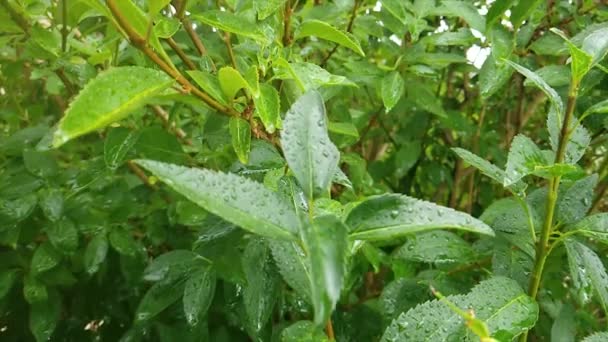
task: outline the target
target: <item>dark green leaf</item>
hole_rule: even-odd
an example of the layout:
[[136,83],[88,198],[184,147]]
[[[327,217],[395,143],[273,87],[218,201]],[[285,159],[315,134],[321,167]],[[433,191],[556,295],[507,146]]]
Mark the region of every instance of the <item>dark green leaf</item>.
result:
[[312,36],[331,41],[348,48],[363,56],[365,55],[360,45],[354,37],[345,32],[339,30],[325,22],[317,20],[310,20],[305,22],[300,26],[295,39]]
[[513,139],[509,152],[505,173],[505,177],[503,182],[504,186],[509,186],[514,184],[526,176],[533,173],[538,166],[542,166],[546,164],[546,160],[540,149],[530,138],[520,134]]
[[101,264],[105,261],[107,254],[109,246],[107,239],[103,233],[94,237],[88,244],[85,250],[83,263],[88,274],[92,274],[96,273],[99,269]]
[[183,297],[183,306],[186,319],[190,325],[195,326],[199,323],[199,319],[206,314],[212,302],[214,296],[216,284],[216,277],[214,272],[208,268],[197,272],[190,276],[185,285]]
[[78,246],[79,240],[78,235],[78,231],[74,223],[70,220],[66,219],[61,220],[51,224],[47,228],[47,234],[50,241],[58,250],[64,253],[70,253],[76,250]]
[[124,128],[114,128],[108,131],[104,144],[104,160],[108,168],[115,170],[126,160],[129,153],[133,148],[137,142],[139,137],[139,134]]
[[595,293],[604,311],[608,311],[608,275],[604,266],[598,255],[588,247],[581,243],[573,239],[566,239],[565,244],[568,255],[568,262],[573,283],[579,302],[585,304],[589,302]]
[[229,12],[216,10],[212,10],[204,12],[205,13],[193,17],[205,24],[212,26],[221,30],[239,35],[245,37],[250,38],[262,44],[268,43],[268,40],[256,24],[251,22],[246,18]]
[[61,312],[61,303],[59,297],[56,295],[50,295],[47,301],[34,303],[30,306],[29,327],[37,342],[45,342],[50,340],[53,333],[60,318]]
[[282,330],[284,331],[281,334],[281,342],[329,342],[329,340],[322,330],[309,321],[299,321]]
[[240,162],[244,164],[248,164],[249,154],[251,147],[251,128],[249,122],[241,118],[236,117],[232,117],[229,122],[229,127],[230,133],[232,140],[232,145],[235,152]]

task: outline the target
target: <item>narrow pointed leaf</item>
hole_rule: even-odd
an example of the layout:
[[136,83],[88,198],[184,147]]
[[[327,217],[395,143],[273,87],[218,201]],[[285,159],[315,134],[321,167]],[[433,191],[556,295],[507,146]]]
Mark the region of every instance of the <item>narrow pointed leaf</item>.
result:
[[220,83],[217,77],[205,71],[195,70],[190,70],[185,72],[196,82],[197,86],[198,85],[213,98],[223,104],[227,104],[226,98],[220,85]]
[[106,126],[122,119],[144,104],[151,98],[171,85],[174,81],[160,71],[152,69],[134,66],[112,68],[107,71],[101,73],[84,87],[84,88],[72,102],[60,122],[53,138],[53,146],[58,147],[70,140]]
[[577,298],[581,304],[585,304],[589,302],[594,294],[595,294],[605,312],[608,312],[608,275],[602,261],[596,253],[588,247],[578,241],[569,238],[564,243],[566,247],[572,280],[577,293]]
[[493,230],[483,222],[468,215],[450,208],[444,207],[428,202],[397,194],[389,194],[369,198],[354,208],[347,217],[346,224],[351,228],[350,235],[351,239],[366,240],[375,240],[390,241],[409,234],[437,229],[454,229],[468,231],[491,236],[495,235]]
[[304,192],[309,199],[327,192],[337,168],[339,157],[339,152],[328,136],[327,129],[327,119],[323,99],[319,93],[312,91],[300,97],[292,106],[286,115],[281,136],[281,142],[288,165],[295,175]]
[[344,276],[347,251],[347,229],[341,221],[334,216],[322,216],[316,218],[311,222],[303,222],[301,229],[301,237],[307,252],[308,260],[310,267],[310,282],[311,294],[314,310],[314,322],[319,326],[324,325],[329,318],[340,296]]
[[331,41],[348,48],[363,56],[365,55],[360,45],[353,36],[339,30],[325,22],[317,20],[310,20],[305,22],[301,25],[295,39],[312,36]]
[[518,64],[508,60],[504,60],[504,62],[511,66],[517,71],[523,75],[529,80],[537,87],[546,94],[557,113],[564,113],[564,105],[562,100],[558,93],[543,80],[539,75],[528,69]]
[[399,72],[394,71],[385,76],[382,81],[381,88],[382,99],[387,112],[389,112],[398,102],[401,98],[403,94],[405,87],[404,81]]
[[546,164],[546,160],[539,147],[529,138],[520,134],[513,139],[509,152],[505,173],[505,177],[503,182],[504,186],[510,186],[526,176],[533,173],[538,166],[542,166]]
[[249,122],[241,118],[235,117],[231,117],[229,123],[229,127],[232,143],[233,148],[239,160],[243,164],[248,164],[249,155],[251,148],[251,128]]
[[190,168],[148,160],[138,160],[137,163],[152,173],[179,193],[208,211],[251,232],[268,237],[289,240],[293,238],[293,234],[298,225],[296,216],[292,208],[278,195],[257,182],[236,175],[200,169]]
[[260,118],[265,128],[268,133],[274,133],[275,130],[282,127],[282,121],[280,115],[280,99],[279,94],[275,87],[268,84],[260,84],[260,95],[254,98],[254,102],[256,111],[256,115]]
[[287,0],[254,0],[254,8],[256,9],[257,15],[259,20],[263,20],[277,12],[282,8],[286,1]]
[[203,23],[227,32],[233,33],[240,36],[250,38],[264,44],[269,42],[268,40],[256,24],[243,17],[229,12],[217,10],[209,10],[200,15],[194,15],[193,17]]
[[571,226],[570,231],[578,231],[583,234],[599,241],[605,244],[608,244],[608,213],[599,213],[587,217],[583,219],[575,224]]

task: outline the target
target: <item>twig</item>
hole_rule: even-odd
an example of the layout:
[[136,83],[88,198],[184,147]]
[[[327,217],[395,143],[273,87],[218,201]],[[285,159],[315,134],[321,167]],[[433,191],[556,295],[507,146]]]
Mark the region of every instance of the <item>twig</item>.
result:
[[[353,27],[354,21],[357,15],[357,12],[361,3],[361,0],[355,0],[353,7],[347,27],[346,31],[351,34]],[[339,44],[335,44],[331,51],[327,54],[325,58],[321,61],[320,66],[324,67],[328,61],[333,55],[337,50],[339,46]]]
[[215,100],[205,92],[197,88],[193,85],[177,70],[170,66],[155,53],[147,44],[145,39],[138,34],[118,9],[115,0],[107,0],[107,4],[118,23],[125,32],[132,44],[143,52],[166,73],[172,77],[183,86],[186,91],[190,91],[195,95],[203,100],[207,105],[221,113],[231,116],[236,116],[240,114],[233,109],[223,105]]
[[291,34],[290,30],[291,20],[292,9],[291,5],[291,1],[286,1],[284,6],[284,22],[283,45],[284,47],[288,47],[291,43]]
[[8,0],[0,0],[0,5],[2,5],[7,11],[11,19],[24,31],[27,36],[29,36],[30,32],[30,25],[26,18],[25,18],[12,7],[8,2]]
[[175,51],[178,56],[190,70],[195,70],[196,68],[195,64],[191,61],[185,53],[178,45],[173,38],[167,38],[166,41],[171,48]]
[[158,187],[150,182],[149,178],[148,178],[143,170],[137,165],[133,162],[131,161],[127,161],[127,165],[132,172],[147,186],[154,190],[158,190]]
[[231,36],[229,32],[224,32],[224,36],[223,39],[226,46],[229,58],[232,65],[235,69],[237,69],[237,65],[236,60],[233,49],[232,48],[231,40]]
[[163,126],[168,130],[175,135],[187,145],[192,145],[192,140],[187,139],[187,135],[180,127],[176,127],[175,123],[171,123],[169,120],[169,115],[163,108],[158,105],[152,105],[151,107],[155,113],[158,118],[163,122]]
[[[207,56],[207,51],[202,41],[198,36],[189,20],[184,16],[187,3],[187,0],[174,0],[173,3],[177,11],[176,16],[180,21],[186,32],[193,43],[196,49],[201,57]],[[212,69],[214,72],[217,70],[215,65],[213,61],[209,58],[211,65]]]

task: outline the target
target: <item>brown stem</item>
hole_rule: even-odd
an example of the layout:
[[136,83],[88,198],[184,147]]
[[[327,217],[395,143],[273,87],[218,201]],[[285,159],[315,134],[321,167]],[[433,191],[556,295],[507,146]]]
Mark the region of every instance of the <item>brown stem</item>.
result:
[[155,113],[158,118],[163,122],[163,126],[171,132],[186,144],[188,145],[192,145],[192,140],[187,139],[187,135],[180,127],[176,127],[175,123],[171,123],[169,120],[169,114],[161,107],[157,105],[152,105],[151,107]]
[[236,60],[233,49],[232,48],[231,40],[231,36],[229,32],[225,32],[224,35],[223,39],[226,46],[229,58],[232,66],[236,69],[237,69],[237,65]]
[[195,70],[196,68],[195,64],[191,61],[185,53],[178,45],[173,38],[169,38],[165,40],[171,48],[175,51],[178,56],[190,70]]
[[151,183],[149,179],[143,170],[137,165],[135,163],[131,161],[127,161],[127,165],[132,172],[147,186],[154,190],[158,190],[157,186]]
[[68,33],[67,24],[67,0],[62,0],[61,2],[62,14],[62,27],[61,31],[62,37],[61,46],[62,52],[66,52],[67,48],[67,38],[69,31]]
[[[190,39],[193,43],[196,49],[201,57],[207,56],[207,51],[203,43],[192,26],[189,20],[184,16],[187,4],[187,0],[174,0],[173,3],[177,10],[176,16],[180,21]],[[217,70],[215,65],[213,61],[209,58],[211,65],[212,69],[214,72]]]
[[118,9],[115,0],[107,0],[107,3],[113,15],[122,29],[124,30],[132,44],[144,53],[166,73],[175,79],[186,91],[190,91],[195,95],[203,100],[207,105],[221,113],[231,116],[237,116],[238,112],[231,108],[223,105],[215,100],[210,96],[190,83],[179,71],[169,65],[154,52],[147,44],[144,38],[137,33]]
[[10,17],[25,33],[25,34],[29,36],[30,30],[30,25],[27,19],[25,18],[12,7],[8,2],[8,0],[0,0],[0,5],[2,5],[7,11]]
[[291,43],[292,42],[291,37],[290,27],[291,23],[291,16],[292,12],[291,1],[286,1],[284,6],[284,22],[283,45],[284,47],[288,47]]
[[[353,7],[347,27],[346,31],[350,33],[352,32],[354,21],[357,15],[357,11],[358,11],[361,0],[355,0]],[[328,61],[333,55],[337,50],[339,46],[339,44],[335,44],[334,46],[321,62],[320,66],[324,67]]]
[[335,335],[332,322],[330,318],[327,322],[326,327],[326,331],[327,335],[330,340],[331,341],[335,341]]

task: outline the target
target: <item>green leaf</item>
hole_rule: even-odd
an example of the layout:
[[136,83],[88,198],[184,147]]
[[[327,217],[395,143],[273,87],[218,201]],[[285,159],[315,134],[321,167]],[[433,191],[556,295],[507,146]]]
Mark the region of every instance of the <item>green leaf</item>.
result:
[[235,117],[231,117],[229,123],[229,128],[232,142],[232,146],[238,158],[241,163],[246,165],[248,163],[249,155],[251,148],[251,128],[249,122],[241,118]]
[[581,117],[581,121],[589,115],[594,114],[604,114],[608,113],[608,99],[599,102],[589,107]]
[[322,88],[320,87],[342,86],[357,87],[357,85],[343,76],[335,75],[330,73],[321,67],[311,63],[299,62],[289,63],[280,57],[275,63],[277,67],[277,75],[274,77],[281,79],[294,79],[302,91],[307,91]]
[[[207,93],[216,100],[223,104],[227,104],[223,89],[220,85],[220,83],[217,77],[208,72],[199,70],[190,70],[186,72],[195,82],[198,85]],[[222,73],[230,73],[230,71],[225,71]]]
[[307,261],[305,252],[302,249],[297,243],[284,241],[275,240],[268,242],[270,248],[275,262],[278,268],[280,273],[287,284],[307,300],[310,301],[311,297],[310,284],[310,266]]
[[133,148],[139,139],[139,134],[126,128],[119,127],[109,130],[104,143],[104,160],[107,167],[113,170],[115,170],[122,165],[122,163],[126,160],[129,153]]
[[84,253],[84,257],[83,261],[85,269],[88,274],[93,274],[97,272],[102,264],[106,258],[109,246],[108,240],[104,234],[100,234],[91,239],[86,248]]
[[249,89],[249,84],[237,70],[231,67],[224,67],[219,70],[218,75],[219,84],[224,94],[228,99],[232,100],[236,95],[240,89]]
[[25,219],[30,216],[36,207],[37,201],[37,196],[34,194],[27,194],[13,200],[0,199],[0,216],[1,222],[16,223]]
[[56,161],[50,153],[49,151],[36,151],[27,149],[23,151],[23,158],[24,164],[27,170],[32,174],[38,177],[43,178],[49,178],[55,176],[59,171],[59,167]]
[[348,216],[346,223],[351,228],[350,239],[391,241],[398,237],[419,232],[440,229],[454,229],[468,231],[491,236],[495,235],[493,230],[484,223],[464,213],[428,202],[397,194],[389,194],[378,196],[374,196],[364,201],[353,209]]
[[383,0],[382,3],[382,8],[385,9],[392,15],[402,23],[405,24],[406,22],[406,12],[405,3],[399,0]]
[[583,340],[581,341],[584,342],[603,342],[607,340],[608,340],[608,332],[600,332],[588,336]]
[[67,254],[73,252],[77,249],[79,241],[78,238],[78,231],[74,223],[70,220],[66,219],[63,219],[59,221],[49,225],[47,228],[47,235],[51,243],[60,251]]
[[247,246],[242,256],[243,269],[246,275],[247,283],[243,290],[243,297],[246,315],[246,323],[248,330],[254,332],[255,336],[261,332],[271,316],[277,298],[276,294],[280,291],[280,280],[273,262],[269,248],[262,240],[258,239],[251,241]]
[[183,296],[183,307],[187,322],[192,326],[198,325],[199,321],[207,312],[211,304],[214,297],[216,285],[216,273],[209,269],[205,269],[197,271],[189,277],[185,285]]
[[286,2],[286,0],[254,0],[254,7],[256,11],[259,20],[263,20],[272,15],[282,8]]
[[[534,300],[525,294],[514,280],[503,277],[495,277],[481,282],[465,295],[457,295],[445,297],[462,310],[470,309],[476,318],[487,325],[492,337],[500,341],[510,341],[525,331],[533,327],[538,317],[538,306]],[[402,314],[391,323],[384,333],[381,341],[436,341],[459,340],[475,340],[465,328],[465,323],[462,317],[453,311],[441,301],[433,300],[422,304]]]
[[135,315],[135,319],[136,323],[147,321],[156,316],[169,306],[177,301],[184,294],[185,284],[185,279],[177,279],[172,282],[157,282],[148,290],[138,305]]
[[420,284],[415,280],[411,279],[399,278],[387,284],[383,289],[380,297],[380,301],[385,318],[392,320],[404,312],[405,312],[414,307],[422,301],[429,298],[430,292],[427,286]]
[[403,95],[405,87],[404,81],[399,72],[393,71],[383,78],[381,88],[382,99],[387,113],[396,105]]
[[566,189],[564,193],[560,193],[557,201],[556,208],[557,219],[560,223],[569,224],[576,222],[584,218],[591,207],[594,196],[594,189],[598,182],[598,174],[593,174],[576,181]]
[[568,303],[563,303],[561,309],[557,317],[554,321],[552,326],[551,333],[551,342],[570,342],[576,340],[576,316],[575,318],[576,309],[572,305]]
[[30,304],[29,327],[37,342],[45,342],[50,340],[56,327],[61,315],[61,304],[59,296],[55,294],[49,296],[47,301],[35,303],[31,305]]
[[149,0],[148,3],[148,9],[149,13],[153,16],[157,14],[172,1],[168,0]]
[[48,291],[46,286],[36,277],[32,275],[29,275],[23,279],[23,296],[26,301],[31,304],[48,300]]
[[19,273],[18,270],[12,269],[10,270],[3,270],[0,274],[0,299],[2,299],[7,296],[15,283],[16,280]]
[[347,249],[347,227],[335,216],[326,215],[315,218],[312,222],[303,221],[300,230],[301,238],[307,253],[307,257],[310,267],[310,284],[312,301],[314,309],[314,321],[316,325],[323,326],[328,320],[340,297],[346,265]]
[[529,138],[519,133],[513,140],[509,152],[505,173],[505,177],[503,182],[504,186],[510,186],[528,175],[533,173],[538,166],[542,166],[546,164],[546,160],[539,147]]
[[163,17],[155,24],[153,28],[154,32],[157,37],[167,39],[172,37],[178,32],[181,27],[181,24],[179,20],[175,18],[167,18]]
[[443,5],[435,10],[435,14],[440,15],[444,15],[450,17],[460,17],[468,23],[470,27],[480,32],[485,32],[486,23],[484,17],[479,14],[478,10],[471,2],[465,1],[445,0],[440,3]]
[[573,239],[569,239],[564,242],[568,256],[568,261],[573,284],[577,292],[577,298],[581,304],[587,304],[591,299],[594,292],[605,312],[608,310],[608,275],[602,261],[595,252],[583,244]]
[[61,259],[59,254],[52,246],[49,242],[45,242],[36,248],[32,258],[30,268],[32,273],[36,275],[49,270],[53,268],[58,265]]
[[564,113],[564,105],[562,100],[558,93],[545,82],[539,75],[524,67],[518,64],[508,60],[504,60],[505,63],[510,66],[523,75],[542,91],[543,91],[550,101],[554,110],[558,113]]
[[[564,159],[564,163],[575,164],[583,155],[591,140],[591,137],[589,133],[582,124],[577,124],[577,119],[573,116],[572,122],[570,124],[570,130],[571,130],[566,148]],[[555,108],[550,108],[547,123],[552,151],[557,151],[563,123],[564,114],[559,114]]]
[[[488,161],[483,159],[469,151],[461,148],[451,148],[455,153],[466,162],[477,169],[483,174],[487,176],[496,182],[502,185],[504,184],[504,180],[506,175],[504,171]],[[515,193],[518,194],[523,192],[526,188],[526,184],[520,181],[518,181],[508,187]]]
[[578,34],[575,38],[580,41],[581,36],[583,37],[581,45],[581,49],[586,53],[592,57],[591,68],[595,66],[604,59],[608,52],[608,27],[602,26],[600,25],[596,27],[591,27],[587,30],[585,30]]
[[282,121],[280,115],[280,99],[278,91],[273,86],[264,83],[260,85],[260,92],[258,97],[254,97],[254,101],[256,114],[261,120],[267,132],[273,134],[277,128],[282,128]]
[[194,15],[193,17],[205,24],[212,26],[221,30],[252,39],[262,44],[266,44],[269,42],[265,35],[260,31],[259,26],[253,23],[246,18],[229,12],[216,10],[209,10],[200,15]]
[[564,33],[558,29],[552,27],[550,30],[564,39],[570,51],[571,59],[571,70],[573,82],[576,84],[579,84],[583,77],[590,71],[592,64],[592,57],[572,43]]
[[281,142],[288,165],[295,175],[305,194],[310,199],[327,192],[337,168],[339,159],[339,152],[327,135],[327,119],[323,99],[319,93],[310,91],[299,98],[292,106],[286,115],[281,136]]
[[190,168],[148,160],[138,160],[137,163],[152,173],[179,193],[210,212],[222,218],[256,234],[272,238],[292,240],[298,225],[297,220],[292,208],[279,196],[258,183],[239,176],[206,170]]
[[502,17],[502,16],[511,6],[514,0],[496,0],[492,5],[488,11],[486,18],[487,23],[486,24],[487,28],[489,28]]
[[136,66],[115,67],[101,73],[84,87],[78,95],[71,103],[54,134],[53,146],[58,147],[70,140],[111,124],[124,118],[143,105],[151,98],[170,86],[174,81],[160,71]]
[[143,279],[149,281],[173,280],[185,277],[192,272],[208,265],[208,261],[197,253],[187,250],[175,250],[162,254],[153,260],[144,271]]
[[296,39],[312,36],[331,41],[350,49],[362,56],[366,55],[361,48],[361,47],[354,37],[345,32],[339,30],[325,22],[317,20],[307,20],[300,26],[295,38]]
[[425,232],[417,234],[412,237],[402,246],[394,252],[393,258],[425,263],[442,264],[467,263],[473,261],[475,253],[470,244],[452,232],[446,231],[434,231],[432,232]]
[[52,188],[53,189],[45,189],[39,193],[39,205],[46,217],[49,221],[54,222],[58,221],[63,215],[64,199],[61,190]]
[[599,241],[605,244],[608,244],[608,213],[599,213],[586,217],[569,228],[570,231],[577,231],[583,234]]
[[178,164],[187,162],[188,157],[184,152],[182,145],[176,136],[160,126],[156,125],[143,128],[139,133],[139,136],[135,144],[134,148],[139,158],[140,157],[165,162]]
[[319,327],[315,326],[312,322],[308,321],[297,321],[286,328],[282,331],[281,336],[281,342],[329,342],[327,336]]
[[131,256],[135,256],[139,252],[141,248],[139,244],[132,238],[131,232],[124,228],[118,227],[110,232],[109,236],[109,240],[110,244],[116,251],[122,255]]
[[530,0],[526,1],[520,1],[512,8],[511,12],[510,21],[517,30],[522,24],[530,15],[534,10],[538,8],[542,0]]

